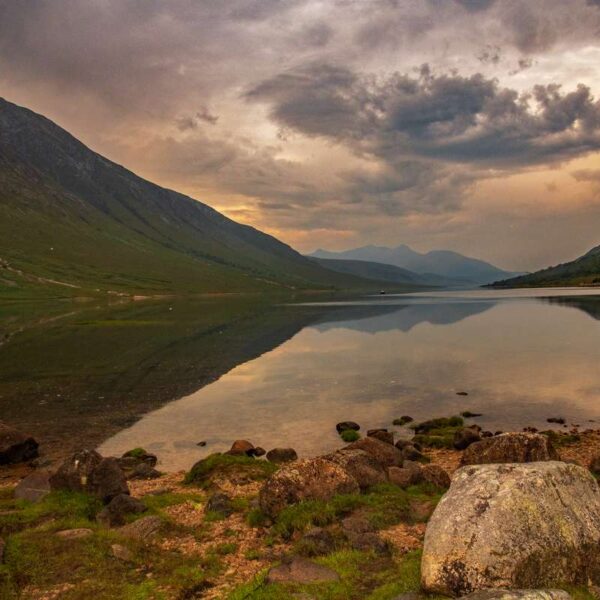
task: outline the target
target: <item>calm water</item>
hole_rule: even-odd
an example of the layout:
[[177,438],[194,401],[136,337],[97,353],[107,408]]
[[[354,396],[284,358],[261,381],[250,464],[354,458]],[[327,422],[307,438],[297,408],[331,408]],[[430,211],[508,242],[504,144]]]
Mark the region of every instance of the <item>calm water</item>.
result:
[[[207,453],[226,450],[235,438],[245,438],[268,449],[277,446],[292,446],[302,455],[313,455],[340,446],[334,425],[341,420],[357,420],[364,428],[390,426],[393,419],[407,413],[417,419],[449,415],[468,410],[485,414],[477,420],[484,428],[508,430],[530,425],[546,427],[545,418],[558,415],[585,426],[600,417],[600,299],[598,290],[479,291],[447,292],[368,298],[352,302],[324,303],[278,308],[278,325],[259,325],[259,332],[285,330],[286,310],[292,323],[281,336],[271,336],[257,357],[240,363],[217,380],[144,415],[140,420],[101,443],[100,452],[116,455],[138,445],[157,453],[163,470],[185,469]],[[201,440],[208,442],[204,449],[195,445]],[[456,396],[465,390],[469,396]]]

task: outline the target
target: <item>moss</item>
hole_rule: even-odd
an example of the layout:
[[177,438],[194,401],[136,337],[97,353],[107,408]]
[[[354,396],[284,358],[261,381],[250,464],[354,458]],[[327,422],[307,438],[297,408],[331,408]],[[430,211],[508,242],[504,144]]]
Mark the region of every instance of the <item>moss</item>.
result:
[[220,544],[215,547],[215,552],[219,555],[223,556],[235,553],[238,547],[237,543],[232,542],[228,542]]
[[148,454],[148,453],[145,449],[140,447],[137,447],[133,449],[126,452],[123,456],[130,457],[138,458],[142,458]]
[[267,478],[277,470],[277,465],[263,460],[258,460],[251,457],[243,456],[235,456],[215,453],[209,456],[195,464],[185,478],[185,483],[203,486],[208,484],[214,475],[229,475],[238,474],[252,480],[262,480]]
[[462,427],[464,426],[464,419],[459,416],[453,416],[451,417],[445,417],[428,420],[423,422],[410,425],[411,430],[412,428],[417,433],[430,433],[435,430],[443,430]]
[[579,434],[565,433],[553,430],[547,430],[545,431],[541,431],[540,434],[545,435],[551,439],[553,445],[558,447],[573,444],[579,442],[581,438]]
[[433,448],[444,448],[453,449],[454,433],[440,432],[441,433],[429,434],[418,434],[413,437],[413,441],[420,444],[424,447]]
[[346,429],[341,432],[340,435],[341,438],[344,442],[349,443],[356,441],[360,439],[360,435],[357,431],[350,429]]

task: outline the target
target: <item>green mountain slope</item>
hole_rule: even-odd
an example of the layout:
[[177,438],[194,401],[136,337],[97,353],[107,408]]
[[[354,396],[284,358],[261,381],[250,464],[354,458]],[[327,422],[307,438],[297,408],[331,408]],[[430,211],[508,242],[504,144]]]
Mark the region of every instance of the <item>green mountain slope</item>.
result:
[[274,238],[251,227],[236,223],[209,207],[186,196],[153,184],[90,150],[68,133],[44,117],[0,99],[0,294],[18,296],[39,292],[60,295],[76,295],[86,290],[152,294],[160,293],[233,292],[297,289],[350,288],[371,285],[357,278],[326,270]]
[[600,246],[597,246],[581,257],[574,261],[547,268],[527,275],[496,282],[492,287],[546,287],[600,285]]

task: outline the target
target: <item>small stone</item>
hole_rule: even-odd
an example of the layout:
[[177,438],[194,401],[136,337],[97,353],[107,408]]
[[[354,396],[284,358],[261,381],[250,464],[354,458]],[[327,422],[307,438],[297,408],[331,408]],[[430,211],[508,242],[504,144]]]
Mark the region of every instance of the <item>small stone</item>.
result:
[[205,447],[207,444],[207,442],[203,440],[204,441],[198,441],[196,445],[200,447]]
[[264,448],[260,447],[255,447],[252,452],[252,455],[256,457],[260,457],[265,455],[266,454],[266,450]]
[[221,492],[217,492],[212,494],[207,501],[205,508],[207,512],[215,512],[227,517],[234,513],[231,498],[226,494]]
[[160,478],[161,473],[146,463],[140,463],[135,467],[131,473],[127,478],[129,480],[150,480]]
[[366,437],[345,446],[345,449],[352,450],[356,449],[365,451],[369,454],[383,467],[396,466],[401,466],[403,458],[402,452],[392,445],[381,441],[372,437]]
[[566,421],[564,418],[560,417],[549,417],[551,418],[547,418],[547,422],[550,423],[558,424],[563,425],[567,422]]
[[125,523],[126,516],[130,514],[139,514],[147,511],[147,507],[139,500],[128,495],[121,494],[114,497],[110,502],[96,517],[97,521],[105,526],[112,527],[122,525]]
[[32,502],[38,502],[50,492],[50,473],[46,471],[35,471],[17,483],[15,490],[15,498]]
[[341,422],[336,425],[336,429],[338,433],[341,433],[346,430],[351,430],[358,431],[360,430],[360,426],[358,423],[350,421],[343,421],[345,422]]
[[111,544],[111,550],[114,557],[124,562],[133,562],[133,553],[126,547],[120,544]]
[[229,451],[224,454],[235,455],[244,455],[251,456],[255,446],[246,440],[236,440],[232,445]]
[[290,583],[309,584],[339,581],[339,575],[331,569],[304,558],[296,556],[288,563],[284,563],[270,569],[266,578],[266,583]]
[[415,445],[411,444],[406,446],[402,449],[401,453],[403,460],[418,461],[422,461],[425,457]]
[[156,516],[147,516],[139,519],[120,528],[119,533],[123,536],[141,541],[147,541],[156,535],[162,527],[162,522],[160,518]]
[[481,440],[481,437],[476,429],[471,427],[464,427],[466,428],[459,429],[454,433],[453,444],[454,448],[458,450],[464,450],[472,444]]
[[93,530],[88,528],[76,528],[56,532],[56,536],[66,539],[80,539],[92,536],[93,534]]
[[296,452],[293,448],[275,448],[266,453],[266,459],[270,462],[279,464],[294,461],[298,459],[298,456]]
[[330,531],[319,527],[314,527],[305,533],[298,543],[298,547],[301,554],[308,556],[319,556],[328,554],[336,550],[336,542],[335,538]]
[[415,472],[410,469],[402,467],[396,467],[392,466],[387,469],[388,477],[389,481],[394,484],[402,488],[406,488],[418,482],[415,479]]
[[351,545],[354,550],[358,550],[364,552],[373,552],[382,555],[388,555],[392,552],[389,543],[383,539],[376,533],[369,532],[358,535],[352,535],[348,537]]
[[467,396],[469,395],[468,392],[462,391],[456,392],[456,395],[459,396]]
[[386,443],[394,445],[394,436],[392,432],[390,432],[386,429],[375,429],[367,431],[367,436],[374,438]]

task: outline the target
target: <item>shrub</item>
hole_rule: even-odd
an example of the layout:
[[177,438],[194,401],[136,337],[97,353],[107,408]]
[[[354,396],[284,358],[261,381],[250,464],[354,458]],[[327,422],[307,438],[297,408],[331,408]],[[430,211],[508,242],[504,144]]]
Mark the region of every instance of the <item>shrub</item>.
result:
[[340,436],[344,442],[349,443],[356,441],[360,439],[360,435],[357,431],[350,429],[346,429],[348,430],[343,430],[340,434]]

